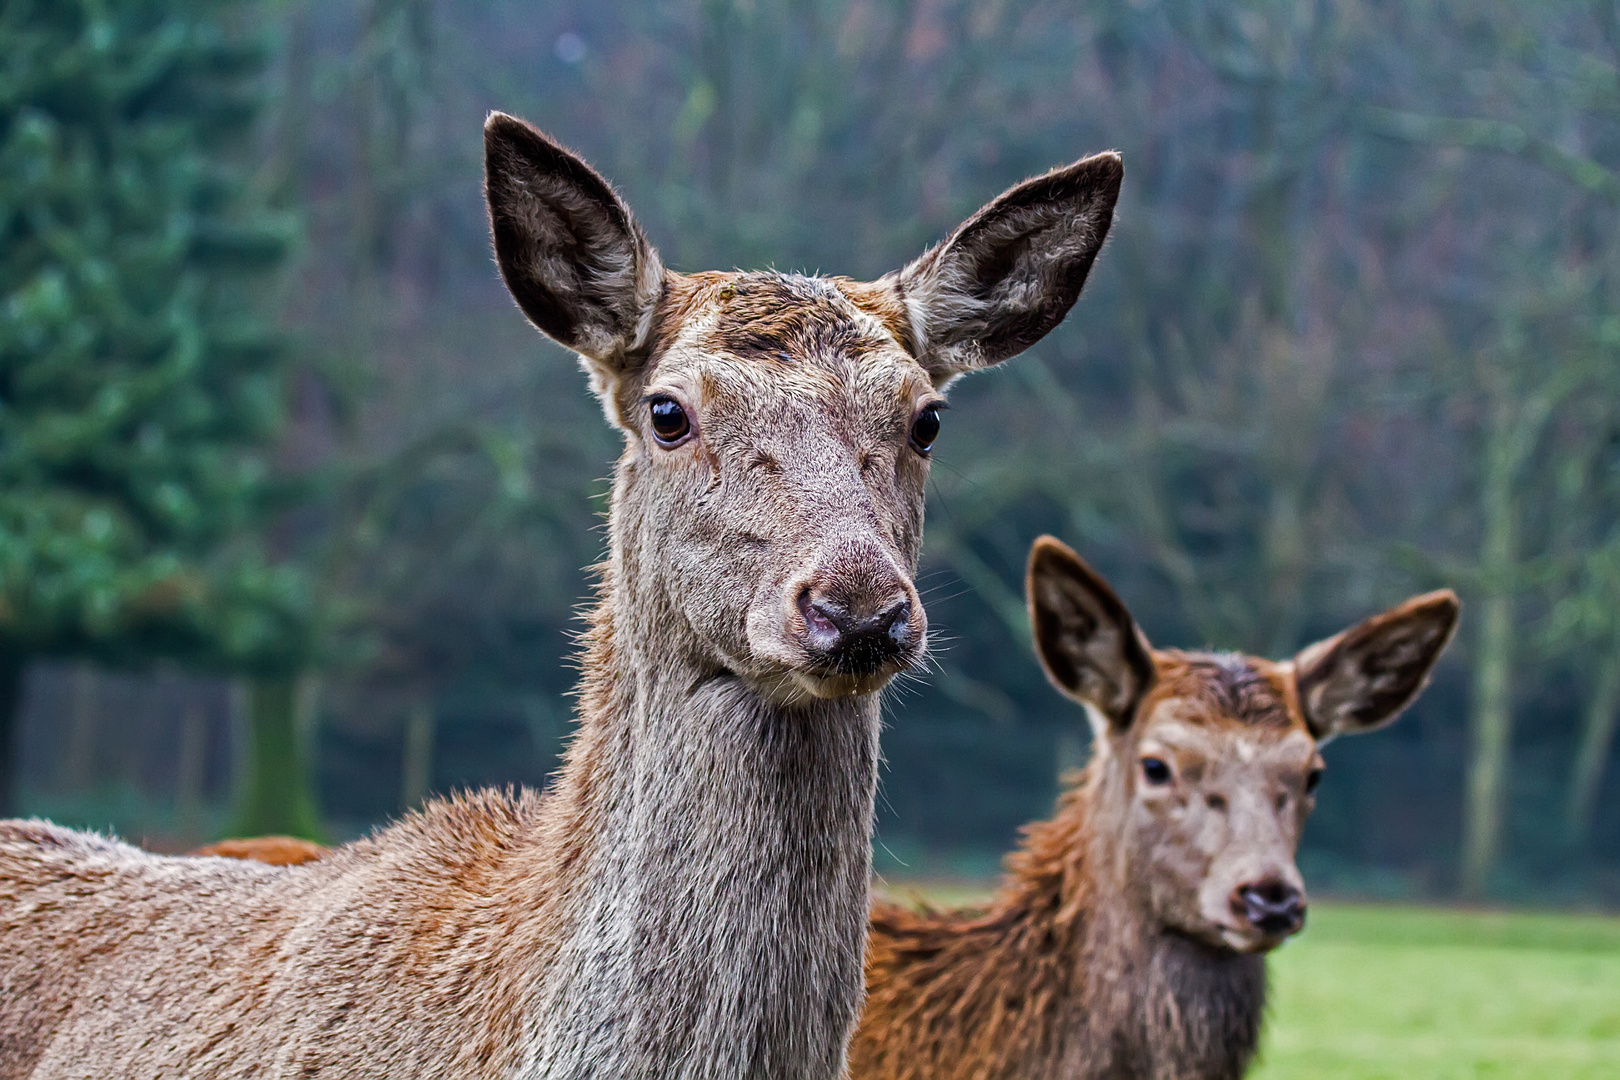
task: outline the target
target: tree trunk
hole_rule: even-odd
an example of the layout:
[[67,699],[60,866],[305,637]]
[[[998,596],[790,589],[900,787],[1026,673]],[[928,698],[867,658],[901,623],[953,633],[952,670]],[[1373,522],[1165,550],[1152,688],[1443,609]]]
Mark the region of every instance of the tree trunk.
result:
[[313,707],[312,695],[300,692],[300,678],[293,676],[252,678],[247,687],[245,770],[231,831],[237,836],[288,835],[319,841],[322,837],[301,731],[305,727],[299,711]]
[[1584,842],[1589,832],[1604,769],[1610,755],[1617,722],[1620,718],[1620,654],[1611,653],[1601,667],[1585,711],[1581,740],[1573,767],[1566,813],[1566,829],[1569,840],[1574,843]]
[[63,784],[69,791],[86,792],[95,787],[97,777],[96,758],[98,727],[98,673],[87,662],[74,663],[69,675],[68,738],[62,773]]
[[1477,897],[1484,892],[1500,851],[1512,723],[1513,581],[1518,539],[1512,486],[1517,463],[1508,402],[1499,397],[1486,454],[1482,491],[1483,531],[1480,565],[1483,597],[1479,611],[1470,723],[1472,743],[1468,774],[1462,877],[1463,893]]
[[202,841],[203,806],[207,764],[207,718],[202,703],[189,700],[184,706],[181,717],[180,745],[176,770],[176,802],[181,829],[188,841]]
[[435,716],[432,703],[425,699],[413,703],[407,714],[405,723],[401,797],[402,809],[408,811],[419,806],[431,790],[435,724]]
[[26,664],[22,655],[0,648],[0,818],[14,816],[20,812],[17,796],[18,779],[16,772],[18,763],[16,721],[20,709]]
[[1511,734],[1511,597],[1504,591],[1488,595],[1481,605],[1480,628],[1474,670],[1471,730],[1473,747],[1469,767],[1462,884],[1465,895],[1477,897],[1483,893],[1499,853],[1505,796],[1504,785]]

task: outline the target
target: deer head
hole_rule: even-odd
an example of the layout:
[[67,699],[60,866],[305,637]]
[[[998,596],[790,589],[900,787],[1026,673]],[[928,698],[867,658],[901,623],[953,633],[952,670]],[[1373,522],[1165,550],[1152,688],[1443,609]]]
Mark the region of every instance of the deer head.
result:
[[1073,305],[1108,230],[1123,174],[1118,155],[1099,155],[1016,186],[978,212],[932,251],[874,283],[773,273],[677,273],[665,268],[620,196],[582,160],[522,121],[495,113],[486,124],[487,190],[497,261],[516,303],[539,329],[579,355],[608,417],[626,437],[614,492],[615,580],[640,625],[683,628],[655,646],[705,669],[736,673],[775,701],[838,697],[873,691],[924,654],[927,623],[912,580],[919,555],[926,479],[947,385],[959,374],[999,363],[1043,337]]
[[1109,585],[1062,542],[1043,536],[1031,551],[1027,587],[1037,653],[1054,686],[1084,706],[1093,727],[1094,741],[1097,829],[1113,845],[1115,882],[1155,924],[1221,948],[1250,953],[1269,950],[1303,926],[1307,899],[1294,856],[1325,765],[1319,747],[1338,735],[1373,731],[1393,721],[1421,690],[1455,628],[1459,601],[1449,589],[1418,596],[1278,663],[1244,655],[1154,650]]

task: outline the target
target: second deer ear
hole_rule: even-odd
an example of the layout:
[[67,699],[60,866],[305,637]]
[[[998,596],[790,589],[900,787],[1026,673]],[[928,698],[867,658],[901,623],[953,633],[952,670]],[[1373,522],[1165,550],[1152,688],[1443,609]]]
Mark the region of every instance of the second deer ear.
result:
[[506,285],[524,313],[542,332],[588,359],[595,374],[615,380],[647,340],[662,288],[664,268],[628,209],[606,181],[580,158],[523,121],[501,113],[492,113],[485,125],[486,195],[496,257]]
[[1422,690],[1434,666],[1454,633],[1459,613],[1459,600],[1451,590],[1442,590],[1414,598],[1300,652],[1294,662],[1298,698],[1308,726],[1318,740],[1373,730],[1393,721]]
[[1076,301],[1110,227],[1124,172],[1120,155],[1105,152],[1014,186],[973,215],[938,246],[883,280],[897,291],[906,308],[918,358],[939,387],[965,372],[1000,363],[1033,345],[1059,324]]
[[1155,671],[1148,644],[1129,613],[1104,579],[1090,568],[1072,549],[1051,536],[1036,539],[1030,554],[1026,588],[1036,652],[1049,678],[1060,691],[1095,710],[1115,731],[1129,727],[1142,697],[1152,685]]

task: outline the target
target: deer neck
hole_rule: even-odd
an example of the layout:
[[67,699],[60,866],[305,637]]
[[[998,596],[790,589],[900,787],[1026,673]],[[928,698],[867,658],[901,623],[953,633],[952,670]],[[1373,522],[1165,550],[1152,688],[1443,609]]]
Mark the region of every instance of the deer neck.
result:
[[549,822],[562,910],[554,957],[530,1015],[529,1053],[517,1075],[527,1077],[833,1078],[841,1073],[848,1035],[858,1013],[867,912],[871,829],[878,751],[879,704],[875,695],[782,706],[658,632],[671,620],[645,612],[613,579],[624,563],[616,549],[595,615],[584,668],[580,728],[553,796]]
[[1084,907],[1083,930],[1076,936],[1073,957],[1082,981],[1050,1045],[1057,1051],[1043,1075],[1082,1078],[1198,1076],[1212,1080],[1236,1080],[1243,1075],[1257,1047],[1265,993],[1265,959],[1218,949],[1161,926],[1148,910],[1143,879],[1151,870],[1134,859],[1118,807],[1127,806],[1123,787],[1100,760],[1094,762],[1082,786],[1066,798],[1052,824],[1058,835],[1080,840],[1080,867],[1050,882],[1063,896],[1056,910]]

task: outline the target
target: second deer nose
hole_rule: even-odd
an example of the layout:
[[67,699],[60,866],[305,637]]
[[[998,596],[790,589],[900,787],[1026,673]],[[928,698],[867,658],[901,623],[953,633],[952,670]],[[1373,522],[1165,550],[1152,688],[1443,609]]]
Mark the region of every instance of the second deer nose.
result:
[[1283,936],[1297,932],[1304,925],[1306,909],[1305,897],[1297,887],[1279,879],[1269,879],[1242,885],[1234,891],[1231,903],[1234,913],[1244,918],[1257,929],[1269,936]]
[[896,598],[875,612],[852,610],[827,598],[815,597],[807,590],[799,599],[799,607],[807,628],[809,645],[814,652],[822,653],[838,671],[850,674],[871,674],[907,649],[912,644],[911,614],[913,605],[908,597]]

